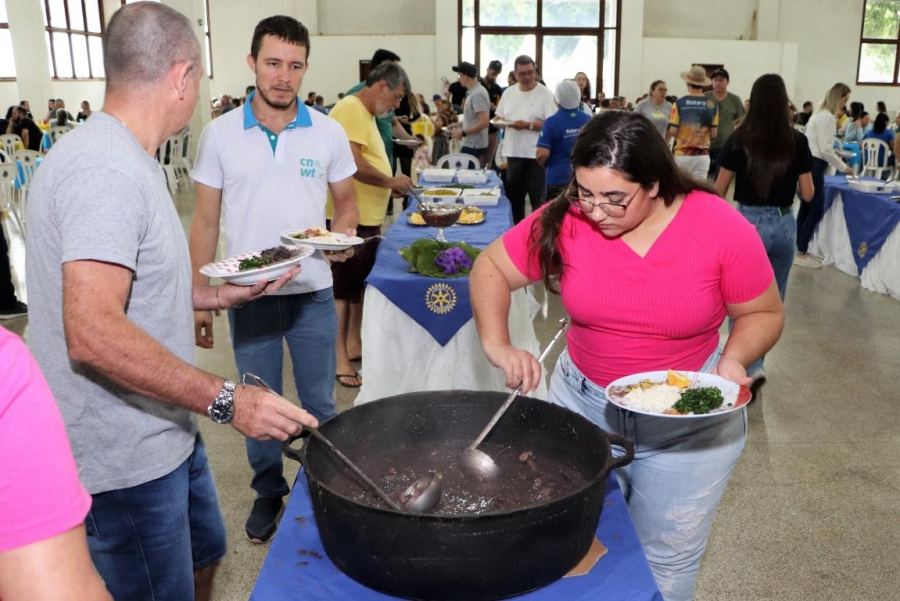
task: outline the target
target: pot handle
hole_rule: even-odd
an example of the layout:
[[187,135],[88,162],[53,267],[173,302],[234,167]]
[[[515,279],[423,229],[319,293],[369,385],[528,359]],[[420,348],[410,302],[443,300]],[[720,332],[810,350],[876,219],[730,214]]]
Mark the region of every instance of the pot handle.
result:
[[284,456],[295,461],[296,461],[302,465],[300,450],[292,447],[292,443],[299,439],[307,437],[309,433],[305,428],[297,435],[291,436],[286,440],[281,443],[281,449]]
[[616,458],[609,452],[609,457],[605,466],[607,473],[613,469],[629,464],[634,458],[634,447],[633,442],[626,438],[617,434],[609,433],[605,433],[610,446],[615,445],[619,446],[625,449],[625,455]]

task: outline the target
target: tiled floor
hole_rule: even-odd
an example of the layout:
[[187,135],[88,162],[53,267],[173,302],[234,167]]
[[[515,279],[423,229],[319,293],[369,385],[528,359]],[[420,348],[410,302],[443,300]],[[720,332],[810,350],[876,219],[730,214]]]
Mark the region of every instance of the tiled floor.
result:
[[[900,599],[900,572],[897,568],[900,546],[900,375],[900,301],[861,289],[857,280],[829,268],[816,270],[794,267],[786,299],[787,325],[781,340],[767,358],[768,381],[749,410],[750,428],[748,445],[721,504],[699,578],[696,601],[752,600],[885,601]],[[250,544],[243,535],[243,523],[252,501],[243,441],[234,430],[201,421],[219,488],[231,549],[218,574],[216,601],[247,600],[268,547]],[[199,366],[223,376],[236,376],[226,323],[220,318],[215,323],[216,349],[197,352]],[[553,335],[561,309],[557,298],[551,297],[548,314],[537,317],[536,328],[544,344]],[[176,202],[188,228],[193,206],[190,194],[180,194]],[[336,396],[340,410],[352,406],[353,391],[338,386]],[[3,323],[27,338],[26,318]],[[12,248],[14,266],[21,275],[21,246],[14,238]],[[287,463],[288,478],[292,478],[296,467]]]

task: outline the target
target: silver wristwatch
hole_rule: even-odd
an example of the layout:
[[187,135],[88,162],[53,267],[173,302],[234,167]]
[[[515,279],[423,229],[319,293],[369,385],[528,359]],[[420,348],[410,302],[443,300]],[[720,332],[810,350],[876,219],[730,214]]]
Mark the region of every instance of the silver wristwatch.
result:
[[216,423],[221,424],[227,424],[231,422],[233,417],[234,394],[236,386],[235,382],[226,380],[222,388],[213,402],[208,406],[208,413],[211,420]]

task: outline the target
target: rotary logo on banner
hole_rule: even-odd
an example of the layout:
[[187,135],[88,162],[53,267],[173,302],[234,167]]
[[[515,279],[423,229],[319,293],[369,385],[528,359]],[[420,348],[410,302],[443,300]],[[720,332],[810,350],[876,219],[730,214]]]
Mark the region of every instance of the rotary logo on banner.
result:
[[868,244],[864,241],[859,245],[857,253],[860,258],[865,258],[866,255],[868,251]]
[[425,303],[427,308],[434,313],[439,314],[446,314],[453,310],[457,303],[457,294],[453,287],[445,283],[436,283],[428,288],[425,295]]

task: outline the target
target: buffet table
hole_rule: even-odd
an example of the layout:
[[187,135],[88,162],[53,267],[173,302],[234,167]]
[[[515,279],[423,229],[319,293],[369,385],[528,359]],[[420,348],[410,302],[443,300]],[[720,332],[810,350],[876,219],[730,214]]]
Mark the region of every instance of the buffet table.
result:
[[833,266],[845,273],[859,278],[864,288],[893,296],[900,300],[900,227],[900,205],[889,197],[900,193],[866,193],[849,188],[845,176],[826,176],[825,195],[825,214],[809,247],[812,253],[823,258],[824,264]]
[[[390,396],[410,392],[455,389],[491,391],[508,391],[503,372],[489,364],[481,349],[469,302],[468,277],[448,278],[431,278],[408,272],[409,264],[397,253],[399,249],[421,238],[435,236],[434,228],[410,225],[407,216],[416,209],[413,203],[387,231],[378,249],[374,267],[368,279],[362,320],[363,368],[363,384],[355,401],[356,405]],[[473,246],[484,248],[513,226],[509,201],[502,195],[498,206],[481,207],[486,211],[486,221],[477,225],[459,225],[443,230],[448,241],[464,241]],[[511,295],[510,334],[512,343],[537,355],[540,351],[531,321],[540,307],[528,292],[520,290]],[[546,383],[542,383],[530,396],[546,399]],[[491,188],[499,183],[499,178],[491,172],[491,179],[481,187]]]
[[[254,601],[329,601],[343,599],[358,601],[384,601],[396,598],[365,587],[341,573],[324,552],[312,509],[305,473],[301,471],[298,475],[278,530],[264,563],[250,599]],[[564,578],[536,591],[515,598],[525,601],[586,601],[596,599],[607,601],[662,601],[631,520],[615,476],[612,472],[607,479],[603,508],[596,536],[608,550],[587,574]]]

